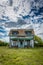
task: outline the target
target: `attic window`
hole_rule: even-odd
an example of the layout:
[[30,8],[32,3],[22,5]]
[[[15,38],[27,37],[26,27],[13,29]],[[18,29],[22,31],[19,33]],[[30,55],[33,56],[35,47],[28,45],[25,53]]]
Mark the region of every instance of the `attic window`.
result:
[[12,34],[16,35],[16,34],[20,33],[17,31],[13,31]]
[[30,35],[33,33],[30,31],[25,31],[25,34]]

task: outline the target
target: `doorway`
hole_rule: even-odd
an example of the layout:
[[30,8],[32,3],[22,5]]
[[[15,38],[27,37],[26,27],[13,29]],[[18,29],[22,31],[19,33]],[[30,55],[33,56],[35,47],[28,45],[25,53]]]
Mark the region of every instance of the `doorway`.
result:
[[23,48],[23,41],[20,41],[20,47]]

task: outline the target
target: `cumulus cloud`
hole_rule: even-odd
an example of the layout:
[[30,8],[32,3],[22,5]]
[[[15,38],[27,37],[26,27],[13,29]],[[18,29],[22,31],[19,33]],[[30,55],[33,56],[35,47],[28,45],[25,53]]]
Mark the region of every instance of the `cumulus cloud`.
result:
[[[17,28],[29,28],[29,26],[34,28],[35,34],[39,36],[43,35],[42,33],[43,33],[42,29],[43,31],[43,23],[42,25],[43,21],[43,0],[1,0],[0,3],[0,27],[1,25],[0,29],[1,31],[0,32],[0,39],[2,35],[2,38],[4,34],[4,36],[7,36],[8,36],[10,29]],[[5,31],[7,32],[2,33],[4,32],[1,32],[2,30]],[[2,26],[4,29],[1,29]],[[10,24],[10,25],[9,26],[9,24]],[[12,25],[11,26],[11,24],[12,24]],[[39,31],[38,32],[38,30],[39,30]],[[39,32],[40,32],[40,33],[39,34]],[[6,37],[6,38],[7,38],[8,37]],[[41,36],[41,38],[42,38],[42,37]],[[3,38],[3,39],[4,39],[5,38]]]

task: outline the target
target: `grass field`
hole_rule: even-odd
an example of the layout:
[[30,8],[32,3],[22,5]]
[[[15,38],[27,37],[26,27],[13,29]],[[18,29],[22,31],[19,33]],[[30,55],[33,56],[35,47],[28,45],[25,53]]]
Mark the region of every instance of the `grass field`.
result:
[[33,48],[29,49],[18,49],[5,47],[0,47],[0,65],[43,65],[43,48],[37,48],[31,49]]

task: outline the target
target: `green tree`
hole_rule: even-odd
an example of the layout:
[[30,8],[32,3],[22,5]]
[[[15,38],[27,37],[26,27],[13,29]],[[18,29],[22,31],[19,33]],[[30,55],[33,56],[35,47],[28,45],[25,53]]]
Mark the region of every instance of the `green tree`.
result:
[[39,44],[43,45],[43,42],[41,38],[35,35],[34,38],[35,41],[39,43],[37,44]]

